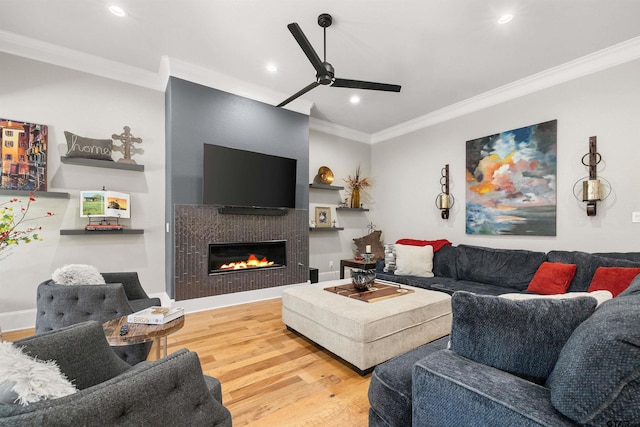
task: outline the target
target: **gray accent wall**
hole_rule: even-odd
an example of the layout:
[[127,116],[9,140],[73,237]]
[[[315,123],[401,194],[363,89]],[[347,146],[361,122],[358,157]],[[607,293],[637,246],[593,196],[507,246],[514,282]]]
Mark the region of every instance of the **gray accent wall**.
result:
[[166,128],[166,196],[165,217],[169,227],[166,236],[166,272],[167,294],[175,298],[175,268],[174,205],[202,205],[202,158],[203,144],[207,143],[297,159],[296,209],[308,210],[309,142],[309,120],[307,116],[170,76],[165,94]]

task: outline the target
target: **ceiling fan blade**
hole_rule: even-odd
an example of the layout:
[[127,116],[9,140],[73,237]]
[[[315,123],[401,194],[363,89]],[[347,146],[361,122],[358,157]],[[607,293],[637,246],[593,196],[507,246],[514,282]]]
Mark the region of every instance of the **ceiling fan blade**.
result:
[[294,37],[311,63],[315,69],[317,73],[321,74],[325,74],[326,72],[325,66],[316,52],[311,45],[309,41],[306,37],[297,23],[292,23],[287,26],[291,33]]
[[335,78],[332,87],[338,87],[360,89],[364,89],[381,91],[400,92],[401,86],[399,85],[380,83],[347,79]]
[[287,104],[306,93],[318,86],[321,84],[317,82],[313,82],[307,86],[277,105],[277,107],[281,107]]

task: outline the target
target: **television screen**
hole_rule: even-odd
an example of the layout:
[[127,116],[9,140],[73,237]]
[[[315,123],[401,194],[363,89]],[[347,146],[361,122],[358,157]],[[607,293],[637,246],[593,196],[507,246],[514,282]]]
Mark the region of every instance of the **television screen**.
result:
[[296,174],[297,160],[283,157],[209,144],[204,144],[203,193],[203,204],[244,207],[295,208]]

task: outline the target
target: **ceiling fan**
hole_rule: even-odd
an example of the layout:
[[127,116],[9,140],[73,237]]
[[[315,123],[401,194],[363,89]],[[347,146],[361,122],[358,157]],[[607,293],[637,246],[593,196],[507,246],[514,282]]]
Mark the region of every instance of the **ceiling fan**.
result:
[[318,16],[318,24],[323,28],[324,36],[324,60],[320,60],[318,55],[306,37],[297,23],[292,23],[287,26],[290,31],[315,69],[316,71],[316,80],[279,104],[277,107],[281,107],[287,104],[320,85],[328,85],[336,87],[375,90],[379,91],[400,92],[402,86],[398,85],[372,82],[348,79],[336,78],[334,73],[334,69],[332,65],[326,61],[326,28],[332,24],[332,15],[324,13]]

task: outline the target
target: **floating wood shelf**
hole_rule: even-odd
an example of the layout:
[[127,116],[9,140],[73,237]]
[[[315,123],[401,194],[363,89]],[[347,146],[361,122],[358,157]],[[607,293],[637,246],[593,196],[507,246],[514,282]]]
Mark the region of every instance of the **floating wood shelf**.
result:
[[22,190],[12,190],[0,189],[0,195],[12,196],[21,197],[27,197],[34,193],[35,197],[58,198],[70,198],[69,193],[63,192],[45,192],[43,191],[33,192]]
[[96,167],[116,169],[136,171],[144,171],[144,165],[133,164],[116,162],[115,161],[99,160],[94,159],[80,158],[61,156],[61,162],[67,164]]
[[328,232],[335,231],[344,230],[344,227],[309,227],[310,232],[311,231]]
[[309,186],[310,188],[328,190],[332,190],[336,191],[345,189],[341,186],[336,186],[324,184],[314,183],[310,183]]
[[336,211],[353,211],[366,212],[370,210],[367,208],[359,208],[341,207],[336,207]]
[[90,235],[94,236],[96,235],[133,234],[144,234],[144,229],[133,229],[111,230],[95,230],[73,229],[60,229],[60,235]]

